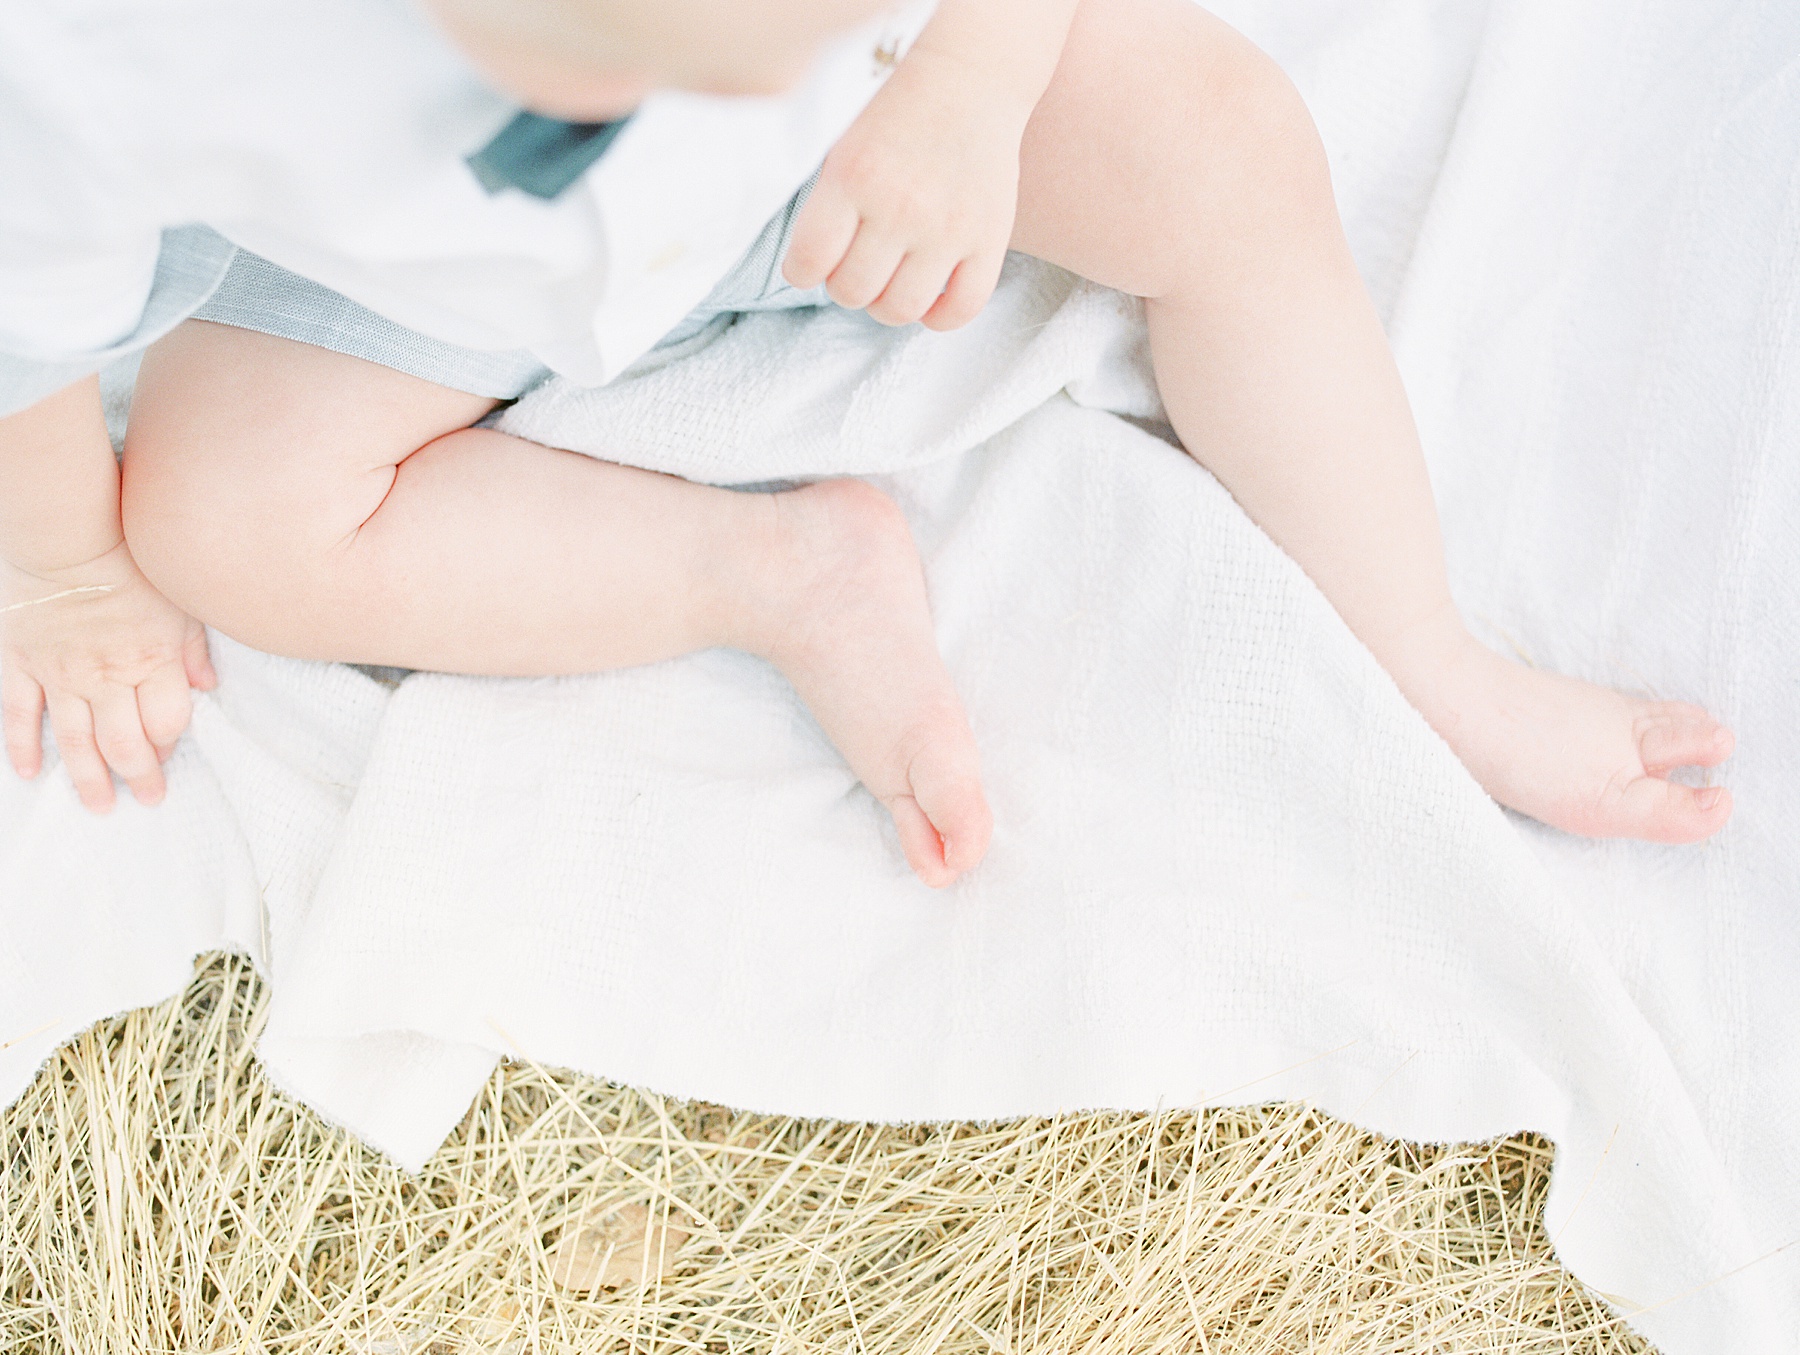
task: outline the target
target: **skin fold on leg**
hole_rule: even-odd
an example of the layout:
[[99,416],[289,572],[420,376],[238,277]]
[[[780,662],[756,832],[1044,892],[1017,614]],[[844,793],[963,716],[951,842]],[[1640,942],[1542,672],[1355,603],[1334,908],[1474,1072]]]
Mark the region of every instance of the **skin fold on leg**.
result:
[[480,674],[537,676],[593,672],[648,663],[718,645],[739,648],[773,661],[789,678],[860,779],[892,811],[908,861],[928,884],[945,885],[981,858],[991,830],[973,737],[935,643],[920,562],[904,519],[888,498],[859,481],[831,481],[779,494],[737,493],[559,451],[470,425],[493,404],[354,357],[254,332],[195,320],[180,327],[146,355],[132,409],[122,472],[126,536],[143,572],[178,606],[241,642],[282,655]]
[[1185,0],[1087,0],[1078,11],[1060,64],[1024,135],[1014,247],[1145,299],[1155,377],[1182,444],[1226,486],[1248,513],[1305,571],[1492,796],[1512,808],[1579,834],[1696,841],[1723,827],[1732,806],[1723,788],[1694,789],[1665,779],[1676,766],[1715,766],[1731,753],[1731,733],[1699,707],[1641,700],[1503,660],[1469,636],[1450,598],[1438,521],[1411,411],[1379,319],[1360,279],[1338,219],[1324,150],[1302,100],[1279,69],[1238,33]]

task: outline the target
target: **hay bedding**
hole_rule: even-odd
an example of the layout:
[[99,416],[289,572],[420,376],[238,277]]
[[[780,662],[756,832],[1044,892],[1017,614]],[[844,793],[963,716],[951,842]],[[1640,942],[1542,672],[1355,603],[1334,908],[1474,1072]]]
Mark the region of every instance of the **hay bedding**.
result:
[[423,1175],[413,1179],[267,1086],[250,1051],[266,998],[246,960],[217,956],[202,963],[185,995],[100,1025],[62,1050],[0,1123],[7,1164],[0,1224],[0,1350],[21,1355],[242,1351],[425,1355],[546,1352],[1261,1352],[1646,1352],[1650,1349],[1558,1266],[1539,1220],[1554,1149],[1538,1138],[1439,1148],[1384,1141],[1298,1105],[1158,1114],[1107,1114],[910,1128],[751,1116],[516,1064],[502,1068]]

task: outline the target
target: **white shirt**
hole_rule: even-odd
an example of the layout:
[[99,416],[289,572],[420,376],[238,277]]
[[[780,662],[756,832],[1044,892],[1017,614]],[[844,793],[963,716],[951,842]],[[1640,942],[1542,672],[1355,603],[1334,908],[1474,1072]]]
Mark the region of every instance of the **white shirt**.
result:
[[605,383],[666,334],[727,271],[865,105],[932,12],[931,0],[918,0],[832,44],[797,91],[774,98],[729,98],[673,92],[651,95],[596,165],[553,203],[510,190],[489,196],[464,161],[517,112],[407,0],[10,0],[0,6],[0,412],[31,401],[6,398],[49,370],[70,379],[166,329],[167,297],[151,305],[162,229],[203,222],[242,246],[434,339],[483,350],[527,349],[554,370],[586,384]]

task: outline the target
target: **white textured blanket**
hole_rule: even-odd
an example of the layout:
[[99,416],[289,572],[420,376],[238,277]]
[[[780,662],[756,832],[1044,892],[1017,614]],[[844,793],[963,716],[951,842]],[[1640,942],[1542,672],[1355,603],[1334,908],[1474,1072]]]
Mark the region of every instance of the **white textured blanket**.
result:
[[1155,418],[1132,304],[1018,260],[988,313],[958,335],[886,331],[845,313],[750,317],[698,354],[593,395],[551,387],[508,413],[507,428],[552,443],[726,484],[844,471],[877,474],[909,511],[925,551],[940,635],[980,736],[998,831],[988,863],[946,895],[915,884],[873,803],[771,669],[723,651],[606,677],[520,682],[415,675],[392,692],[350,670],[276,660],[217,641],[223,687],[201,706],[164,808],[87,818],[59,772],[30,787],[0,777],[0,1098],[17,1094],[50,1047],[97,1017],[176,992],[196,950],[232,946],[257,956],[274,989],[262,1056],[280,1083],[409,1164],[424,1160],[506,1053],[684,1094],[797,1113],[898,1120],[1301,1097],[1389,1133],[1435,1140],[1539,1129],[1560,1145],[1548,1222],[1562,1256],[1670,1354],[1800,1351],[1800,1245],[1800,1054],[1800,535],[1800,11],[1787,0],[1379,0],[1225,7],[1291,65],[1321,115],[1360,258],[1386,307],[1429,444],[1462,602],[1492,638],[1553,667],[1718,709],[1738,729],[1737,820],[1700,849],[1578,843],[1509,819],[1489,803],[1304,579],[1185,456],[1138,425]]

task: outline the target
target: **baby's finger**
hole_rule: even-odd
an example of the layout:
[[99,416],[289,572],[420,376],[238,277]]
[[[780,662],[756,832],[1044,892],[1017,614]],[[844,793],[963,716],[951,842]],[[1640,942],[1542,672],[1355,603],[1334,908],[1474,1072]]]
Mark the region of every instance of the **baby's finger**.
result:
[[91,702],[96,746],[110,767],[130,788],[140,804],[153,805],[160,802],[164,794],[164,780],[156,751],[146,734],[135,688],[119,688]]
[[826,290],[833,301],[848,309],[858,310],[867,307],[883,293],[902,261],[904,251],[899,244],[875,234],[864,222],[843,260],[832,273]]
[[159,669],[137,687],[137,702],[143,730],[156,752],[159,761],[166,762],[191,718],[192,698],[187,675],[180,669],[170,665]]
[[140,803],[156,804],[163,796],[163,779],[157,754],[144,730],[135,688],[114,689],[91,703],[95,744],[101,756],[115,774],[129,786]]
[[92,713],[87,702],[80,698],[47,691],[46,698],[51,728],[63,764],[84,806],[93,812],[104,813],[114,807],[115,798],[111,777],[96,745]]
[[218,684],[218,678],[211,660],[205,627],[197,622],[193,622],[184,643],[183,659],[187,680],[191,686],[206,691],[213,690]]
[[871,317],[886,325],[905,325],[917,320],[929,311],[940,295],[952,271],[952,261],[912,254],[905,257],[882,293],[867,309]]
[[37,775],[42,765],[42,719],[44,708],[44,693],[42,687],[26,673],[10,666],[0,679],[0,718],[3,722],[6,754],[18,776],[29,779]]
[[782,266],[783,277],[791,286],[809,290],[825,281],[842,260],[856,237],[860,216],[848,200],[825,184],[821,184],[803,206],[794,228]]
[[943,293],[922,318],[922,323],[933,330],[944,331],[958,328],[972,320],[985,307],[997,284],[1004,258],[1004,253],[994,258],[964,260],[954,271]]

